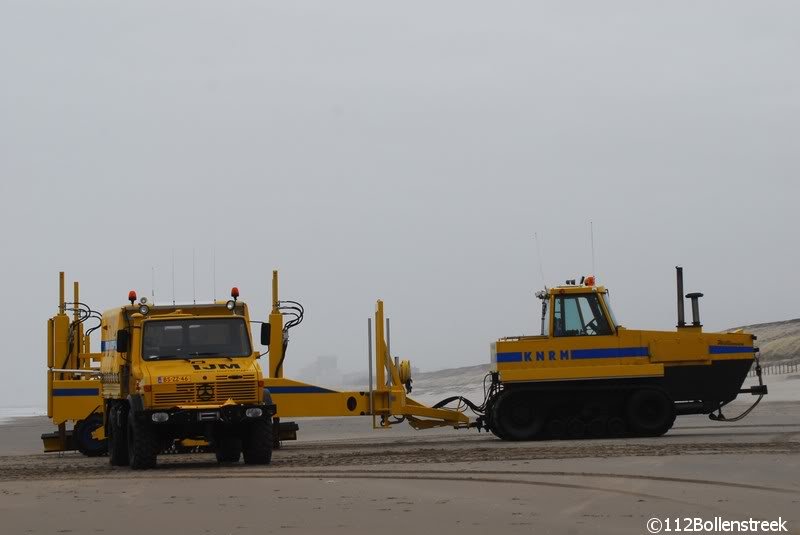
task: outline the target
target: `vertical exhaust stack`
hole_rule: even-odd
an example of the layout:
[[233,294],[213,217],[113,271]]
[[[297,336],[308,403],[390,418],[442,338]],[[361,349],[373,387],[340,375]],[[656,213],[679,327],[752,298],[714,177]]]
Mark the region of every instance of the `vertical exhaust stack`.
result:
[[677,327],[681,328],[686,326],[685,319],[684,301],[683,292],[683,268],[679,266],[676,266],[677,288],[677,308],[678,320]]
[[686,297],[690,299],[692,304],[692,327],[703,327],[700,321],[699,312],[699,298],[704,296],[703,294],[698,292],[686,294]]

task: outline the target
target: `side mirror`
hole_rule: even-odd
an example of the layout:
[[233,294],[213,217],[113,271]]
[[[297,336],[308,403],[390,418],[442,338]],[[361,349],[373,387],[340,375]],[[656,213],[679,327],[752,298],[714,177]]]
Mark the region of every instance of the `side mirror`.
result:
[[262,323],[261,326],[260,338],[261,340],[261,345],[266,346],[270,346],[270,337],[271,331],[269,323]]
[[127,352],[129,347],[129,332],[126,330],[117,330],[116,346],[116,350],[123,353]]

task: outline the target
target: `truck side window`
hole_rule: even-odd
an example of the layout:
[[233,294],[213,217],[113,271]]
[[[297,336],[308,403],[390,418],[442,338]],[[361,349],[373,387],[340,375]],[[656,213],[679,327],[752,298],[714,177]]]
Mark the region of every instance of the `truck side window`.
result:
[[554,312],[554,336],[576,336],[607,335],[611,334],[611,329],[607,320],[602,311],[597,296],[591,295],[566,295],[556,297]]

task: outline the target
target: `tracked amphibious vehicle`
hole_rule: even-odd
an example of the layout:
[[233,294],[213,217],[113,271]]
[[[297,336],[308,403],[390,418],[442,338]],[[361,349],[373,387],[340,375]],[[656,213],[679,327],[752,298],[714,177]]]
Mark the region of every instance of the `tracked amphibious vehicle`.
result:
[[[618,324],[611,310],[606,288],[595,285],[593,276],[537,293],[542,301],[542,335],[503,338],[492,344],[491,355],[493,369],[481,424],[503,440],[520,440],[617,436],[658,436],[668,432],[678,415],[707,414],[714,420],[729,420],[722,415],[722,408],[742,393],[758,395],[755,405],[768,390],[761,380],[754,335],[740,331],[729,333],[704,333],[699,316],[700,293],[687,294],[692,304],[693,322],[685,323],[682,268],[677,267],[678,322],[676,331],[665,332],[628,329]],[[742,383],[755,360],[760,385],[742,390]]]

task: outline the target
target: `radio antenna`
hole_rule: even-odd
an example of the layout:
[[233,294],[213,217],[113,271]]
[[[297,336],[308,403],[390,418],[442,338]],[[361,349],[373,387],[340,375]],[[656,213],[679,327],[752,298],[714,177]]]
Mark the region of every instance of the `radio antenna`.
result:
[[193,304],[196,304],[196,287],[195,266],[195,250],[193,247],[192,252],[192,264],[193,286]]
[[215,249],[212,248],[212,293],[214,302],[216,302],[216,274],[215,253]]
[[172,250],[172,297],[173,305],[175,305],[175,260],[174,247]]
[[597,276],[596,272],[595,263],[595,249],[594,238],[593,227],[593,223],[590,219],[590,231],[591,251],[592,273],[595,277]]
[[534,233],[534,240],[536,245],[536,249],[538,260],[540,275],[542,281],[542,285],[545,286],[545,279],[543,269],[543,263],[538,235],[538,233]]
[[154,294],[155,278],[155,271],[153,266],[151,266],[151,300],[152,304],[155,304]]

